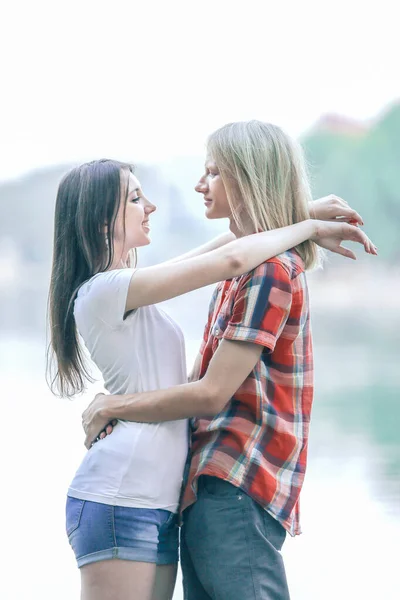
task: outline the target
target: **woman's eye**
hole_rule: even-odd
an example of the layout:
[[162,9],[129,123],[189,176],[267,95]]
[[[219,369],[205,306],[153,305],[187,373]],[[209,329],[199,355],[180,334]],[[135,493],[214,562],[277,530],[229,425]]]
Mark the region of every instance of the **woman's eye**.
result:
[[139,202],[140,201],[140,197],[135,197],[137,198],[133,198],[131,201],[135,203]]

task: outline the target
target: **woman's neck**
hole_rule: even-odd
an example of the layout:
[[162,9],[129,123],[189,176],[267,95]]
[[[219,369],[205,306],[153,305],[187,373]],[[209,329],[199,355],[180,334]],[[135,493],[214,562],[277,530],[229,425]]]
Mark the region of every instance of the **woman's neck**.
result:
[[229,220],[230,221],[229,230],[237,237],[235,238],[240,238],[245,236],[250,235],[255,233],[255,230],[249,219],[246,219],[240,223],[240,229],[232,216]]
[[107,270],[113,270],[125,268],[129,265],[127,265],[128,257],[129,253],[125,252],[121,252],[121,249],[117,247],[118,248],[114,247],[114,253],[113,260],[110,266]]

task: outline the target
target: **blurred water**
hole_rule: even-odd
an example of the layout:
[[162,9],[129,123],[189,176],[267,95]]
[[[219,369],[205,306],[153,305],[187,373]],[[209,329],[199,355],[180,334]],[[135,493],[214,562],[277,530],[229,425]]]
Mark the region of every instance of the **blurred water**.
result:
[[[399,400],[400,374],[393,350],[398,342],[397,328],[390,328],[373,345],[368,337],[363,342],[358,335],[346,335],[346,346],[341,341],[327,343],[325,336],[316,337],[316,395],[309,454],[309,466],[302,497],[303,535],[285,542],[284,555],[293,600],[377,599],[394,600],[398,597],[397,578],[400,526],[399,425],[400,405]],[[64,532],[64,505],[66,488],[84,452],[80,418],[81,412],[100,385],[95,383],[85,398],[69,401],[56,399],[49,392],[43,378],[44,344],[36,339],[9,338],[0,341],[0,369],[4,414],[1,441],[3,496],[2,534],[7,556],[7,567],[3,570],[1,598],[5,600],[70,599],[79,598],[79,575]],[[194,357],[199,343],[193,340],[188,343],[189,362]],[[179,580],[174,600],[183,599]],[[323,327],[317,322],[316,331]]]

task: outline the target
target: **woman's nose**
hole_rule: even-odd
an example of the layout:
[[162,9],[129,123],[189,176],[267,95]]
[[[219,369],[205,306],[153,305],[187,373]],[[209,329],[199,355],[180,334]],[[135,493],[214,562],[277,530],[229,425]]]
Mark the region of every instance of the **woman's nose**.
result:
[[150,214],[156,210],[157,209],[156,205],[152,204],[151,202],[147,200],[146,203],[145,210],[146,214]]
[[194,189],[195,189],[195,191],[200,193],[204,193],[207,191],[208,187],[208,185],[205,177],[202,177],[196,185]]

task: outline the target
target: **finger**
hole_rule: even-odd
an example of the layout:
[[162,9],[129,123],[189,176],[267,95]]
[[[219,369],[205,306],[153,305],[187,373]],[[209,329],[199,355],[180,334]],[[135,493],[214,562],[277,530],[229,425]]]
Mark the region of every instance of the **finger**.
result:
[[351,235],[348,239],[363,244],[366,253],[374,255],[378,254],[376,246],[372,242],[365,233],[360,230],[353,231]]
[[[364,225],[363,219],[362,219],[361,215],[350,207],[348,206],[343,206],[345,207],[341,207],[341,212],[342,214],[340,216],[352,224],[356,223],[360,225]],[[352,221],[355,223],[351,223]]]
[[358,226],[359,224],[356,220],[352,220],[347,217],[343,216],[338,216],[340,217],[333,217],[330,219],[328,219],[332,222],[341,223],[348,223],[354,226]]
[[366,253],[377,255],[377,248],[363,231],[357,227],[352,225],[343,223],[342,228],[341,234],[342,240],[348,240],[356,242],[362,244],[364,247]]
[[379,254],[378,253],[377,248],[369,238],[365,246],[365,251],[370,254],[375,255]]
[[356,260],[356,256],[354,252],[347,248],[341,246],[337,246],[331,249],[334,252],[351,259]]
[[364,243],[364,248],[367,253],[371,253],[372,251],[372,243],[370,239],[366,236]]
[[376,250],[375,251],[375,247],[371,240],[362,232],[361,233],[363,234],[363,238],[364,238],[362,243],[363,243],[365,251],[370,254],[374,254]]
[[377,248],[370,238],[368,238],[369,252],[370,254],[377,255],[378,253]]
[[111,421],[111,425],[114,427],[117,425],[118,421],[119,420],[115,419]]
[[347,225],[343,225],[343,239],[351,240],[352,241],[357,242],[365,246],[368,241],[368,238],[364,232],[359,228],[349,224]]
[[106,431],[102,431],[99,435],[99,439],[104,439],[106,437],[107,433]]
[[106,435],[110,435],[112,433],[113,429],[112,425],[110,424],[108,425],[107,426],[105,432]]
[[88,422],[87,415],[87,411],[85,410],[82,414],[82,426],[86,434],[87,428],[87,420]]

